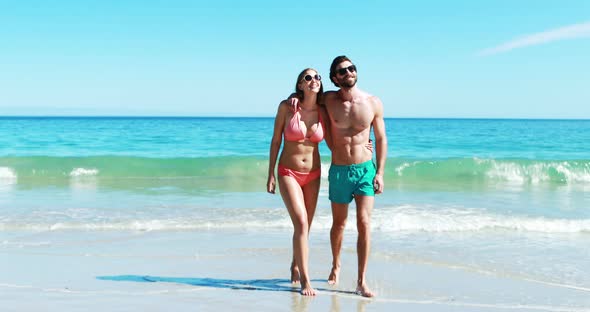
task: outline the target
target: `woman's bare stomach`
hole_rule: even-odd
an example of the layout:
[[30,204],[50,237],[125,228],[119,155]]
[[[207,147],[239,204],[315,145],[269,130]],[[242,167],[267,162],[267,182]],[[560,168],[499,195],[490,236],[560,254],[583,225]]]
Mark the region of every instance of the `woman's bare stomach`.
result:
[[317,145],[313,147],[311,146],[293,146],[285,145],[279,159],[279,165],[283,166],[287,168],[301,172],[309,172],[317,169],[321,167],[321,162],[319,152]]

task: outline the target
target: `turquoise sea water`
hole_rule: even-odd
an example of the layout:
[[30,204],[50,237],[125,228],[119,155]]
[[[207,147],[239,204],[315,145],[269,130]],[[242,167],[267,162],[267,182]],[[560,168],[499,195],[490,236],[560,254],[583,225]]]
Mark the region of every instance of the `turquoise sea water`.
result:
[[[224,199],[222,206],[237,208],[243,206],[280,205],[264,193],[268,160],[268,149],[273,122],[271,118],[28,118],[6,117],[0,119],[0,187],[4,190],[1,204],[19,207],[30,198],[36,198],[49,191],[68,197],[77,189],[92,189],[95,195],[109,198],[114,194],[121,194],[123,200],[137,196],[158,202],[163,195],[182,198],[188,203],[205,202],[222,195]],[[386,205],[391,201],[398,203],[407,196],[410,202],[436,205],[445,203],[473,208],[484,208],[501,216],[528,216],[584,220],[590,217],[590,200],[586,192],[590,186],[590,120],[487,120],[435,119],[386,119],[389,148],[385,179],[388,190],[378,204]],[[328,147],[321,143],[324,181],[330,160]],[[327,181],[323,182],[322,190],[327,190]],[[72,198],[72,208],[76,208],[76,201]],[[254,199],[248,202],[241,200],[249,197]],[[70,206],[67,200],[59,205]],[[50,203],[53,199],[51,195],[45,202]],[[580,231],[590,230],[581,226]],[[107,201],[104,206],[113,205]]]
[[[377,197],[373,218],[376,255],[467,267],[486,272],[519,276],[545,283],[590,289],[590,274],[586,272],[590,257],[590,120],[386,119],[389,145],[384,194]],[[37,118],[0,117],[0,233],[83,230],[88,231],[209,231],[229,229],[264,231],[270,228],[288,233],[292,227],[279,195],[265,193],[268,152],[273,123],[273,118]],[[323,174],[318,208],[312,231],[327,231],[331,224],[327,188],[327,171],[330,161],[328,148],[321,142]],[[354,235],[354,222],[349,222],[348,235]],[[14,244],[6,238],[0,246]]]

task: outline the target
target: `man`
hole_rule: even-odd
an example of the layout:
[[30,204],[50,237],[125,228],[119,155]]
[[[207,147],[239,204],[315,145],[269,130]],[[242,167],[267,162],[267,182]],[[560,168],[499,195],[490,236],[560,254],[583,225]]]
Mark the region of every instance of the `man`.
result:
[[[340,270],[340,254],[344,230],[347,218],[349,203],[354,199],[357,211],[357,222],[358,234],[357,245],[358,267],[357,293],[366,297],[373,297],[374,293],[369,289],[365,278],[370,248],[370,218],[374,203],[374,195],[382,193],[384,188],[383,177],[387,148],[387,141],[383,116],[383,105],[379,98],[362,91],[356,86],[357,80],[357,73],[356,66],[345,56],[339,56],[334,59],[330,68],[330,80],[341,89],[324,93],[325,106],[330,120],[329,125],[329,132],[331,139],[332,163],[329,172],[329,198],[331,202],[333,221],[330,237],[333,259],[331,271],[327,282],[335,285],[338,281]],[[366,142],[370,139],[371,126],[375,136],[376,168],[372,160],[372,152],[366,148]]]

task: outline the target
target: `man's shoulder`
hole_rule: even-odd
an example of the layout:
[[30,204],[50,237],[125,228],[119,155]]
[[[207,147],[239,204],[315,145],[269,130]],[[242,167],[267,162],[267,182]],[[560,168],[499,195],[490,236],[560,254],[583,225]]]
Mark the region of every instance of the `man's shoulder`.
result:
[[366,93],[366,98],[368,102],[369,103],[373,105],[382,105],[382,103],[379,97],[368,93]]
[[327,91],[323,93],[323,96],[326,98],[330,98],[337,97],[338,95],[338,91]]
[[369,101],[374,101],[376,98],[378,101],[378,97],[366,91],[359,89],[357,89],[359,92],[360,97],[367,99]]
[[329,105],[335,102],[339,99],[338,92],[336,91],[327,91],[323,93],[323,99],[325,104],[328,105]]

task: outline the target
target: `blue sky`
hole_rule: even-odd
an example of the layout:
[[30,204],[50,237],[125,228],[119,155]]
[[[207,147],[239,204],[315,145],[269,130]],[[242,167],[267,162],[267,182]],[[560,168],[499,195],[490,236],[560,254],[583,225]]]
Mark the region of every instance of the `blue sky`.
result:
[[178,1],[108,1],[24,1],[0,1],[0,115],[164,115],[187,116],[274,116],[278,102],[292,92],[297,74],[305,67],[317,68],[323,76],[326,90],[336,89],[327,78],[331,60],[338,55],[348,55],[359,68],[359,87],[380,97],[384,104],[386,117],[544,118],[590,118],[590,1],[504,1],[346,1]]

